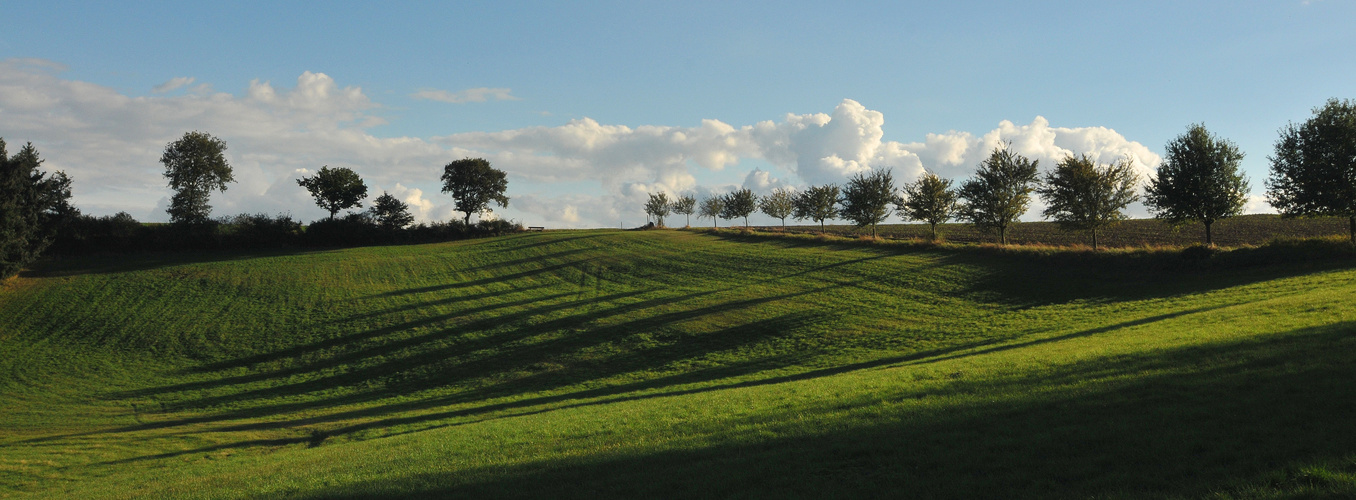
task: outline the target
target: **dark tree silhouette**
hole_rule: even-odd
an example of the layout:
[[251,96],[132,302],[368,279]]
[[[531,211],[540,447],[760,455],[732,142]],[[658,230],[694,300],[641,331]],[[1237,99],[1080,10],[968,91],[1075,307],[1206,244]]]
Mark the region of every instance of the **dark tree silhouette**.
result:
[[361,200],[367,196],[367,187],[358,174],[352,170],[344,167],[336,168],[322,167],[315,175],[296,180],[298,185],[307,189],[314,199],[318,206],[328,211],[332,221],[338,211],[356,207],[361,209]]
[[466,158],[446,164],[441,179],[444,183],[442,192],[451,194],[454,200],[456,210],[465,213],[464,223],[469,225],[470,215],[490,212],[489,204],[494,201],[501,207],[508,207],[509,199],[505,194],[507,187],[506,173],[491,166],[490,162],[482,158]]
[[893,213],[890,205],[898,203],[899,197],[890,169],[873,170],[869,173],[859,173],[853,176],[843,189],[842,208],[839,215],[852,222],[859,228],[871,225],[873,238],[877,235],[877,226]]
[[968,221],[982,229],[998,229],[1000,244],[1007,245],[1007,228],[1013,224],[1028,210],[1031,194],[1037,181],[1038,162],[1012,152],[1008,143],[996,147],[987,159],[982,162],[974,177],[963,182],[958,193],[964,201],[958,212],[958,218]]
[[1248,181],[1239,170],[1239,165],[1244,156],[1233,142],[1213,136],[1202,124],[1193,124],[1187,131],[1167,144],[1165,158],[1146,188],[1145,203],[1158,218],[1177,225],[1190,221],[1199,221],[1204,224],[1206,245],[1213,245],[1212,226],[1215,221],[1240,214],[1246,202],[1249,189]]
[[1356,101],[1331,99],[1323,107],[1315,109],[1313,117],[1299,125],[1293,123],[1282,129],[1272,157],[1270,177],[1267,182],[1267,197],[1271,205],[1279,210],[1284,217],[1311,216],[1342,216],[1348,218],[1351,243],[1356,246]]
[[49,174],[40,168],[43,162],[34,146],[29,142],[13,156],[9,157],[4,140],[0,138],[0,280],[15,275],[25,266],[35,260],[51,243],[61,225],[77,216],[79,212],[68,203],[71,193],[71,179],[63,172],[59,171]]
[[713,223],[713,229],[718,228],[718,220],[724,212],[725,200],[723,196],[709,196],[701,202],[699,210],[699,217],[708,217],[712,219]]
[[672,209],[670,201],[666,193],[661,192],[659,193],[650,193],[645,206],[645,210],[647,214],[655,218],[655,223],[657,227],[664,227],[664,217],[668,216]]
[[824,221],[839,217],[839,206],[841,191],[838,185],[826,185],[822,186],[812,186],[797,196],[793,216],[799,220],[811,220],[821,223],[821,233],[825,228]]
[[402,229],[412,223],[414,219],[408,210],[408,205],[386,192],[374,200],[370,209],[370,216],[376,221],[378,226],[388,230]]
[[721,211],[721,217],[728,220],[738,217],[742,217],[745,223],[744,226],[748,226],[748,216],[756,210],[758,198],[751,190],[744,188],[730,193],[724,196],[722,213]]
[[1054,170],[1047,174],[1042,185],[1036,189],[1047,205],[1042,215],[1055,220],[1064,230],[1086,230],[1091,233],[1094,250],[1098,248],[1098,231],[1111,226],[1127,218],[1122,211],[1126,206],[1139,199],[1135,191],[1138,177],[1133,170],[1129,159],[1105,166],[1097,165],[1090,156],[1086,155],[1070,156],[1059,162]]
[[918,180],[904,186],[904,198],[898,206],[899,212],[909,219],[930,223],[932,240],[937,240],[937,225],[951,219],[958,209],[958,194],[951,187],[953,180],[941,178],[931,172],[926,171]]
[[168,186],[176,191],[167,210],[173,222],[179,224],[202,224],[209,220],[211,207],[208,202],[212,190],[226,191],[227,183],[234,182],[232,169],[223,154],[227,148],[225,142],[204,132],[186,132],[183,137],[167,145],[160,160],[165,167],[164,175],[168,180]]
[[786,225],[784,220],[791,215],[795,207],[795,195],[790,190],[783,188],[779,188],[772,191],[769,195],[762,197],[758,204],[760,211],[769,216],[781,220],[783,229]]
[[671,207],[673,212],[687,216],[686,226],[690,227],[690,216],[696,211],[697,201],[695,197],[689,195],[685,195],[672,202]]

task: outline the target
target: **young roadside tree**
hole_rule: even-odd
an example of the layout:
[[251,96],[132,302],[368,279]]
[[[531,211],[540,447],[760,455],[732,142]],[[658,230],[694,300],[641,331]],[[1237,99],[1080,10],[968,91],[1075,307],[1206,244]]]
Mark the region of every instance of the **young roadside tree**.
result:
[[361,200],[367,196],[367,186],[356,172],[346,167],[334,168],[323,166],[315,175],[296,180],[298,185],[305,188],[313,197],[317,205],[329,212],[329,219],[333,221],[338,211],[353,208],[361,208]]
[[33,262],[53,241],[60,226],[79,215],[78,211],[68,203],[71,193],[71,180],[63,171],[54,172],[49,176],[39,168],[43,162],[34,146],[29,142],[13,157],[8,156],[5,141],[0,137],[0,280],[16,275],[25,266]]
[[490,162],[482,158],[466,158],[446,164],[441,179],[444,184],[441,192],[451,193],[455,203],[455,210],[465,213],[464,222],[468,227],[471,214],[491,213],[490,202],[495,202],[501,207],[508,207],[509,199],[505,194],[507,187],[506,173],[491,166]]
[[672,202],[671,206],[673,213],[687,215],[686,226],[690,228],[690,217],[696,211],[697,201],[695,197],[688,195],[681,196]]
[[374,200],[370,209],[370,217],[376,221],[378,226],[386,230],[394,230],[401,229],[412,223],[414,219],[407,209],[409,205],[386,192]]
[[1121,210],[1139,198],[1135,191],[1138,178],[1128,158],[1113,164],[1100,166],[1089,156],[1085,154],[1078,156],[1069,156],[1059,162],[1054,170],[1046,174],[1044,183],[1036,189],[1047,205],[1042,215],[1055,220],[1064,230],[1085,230],[1091,233],[1094,250],[1098,249],[1098,231],[1111,226],[1128,217]]
[[759,201],[759,210],[771,217],[781,220],[783,229],[786,227],[785,219],[792,214],[795,208],[795,203],[796,197],[790,189],[782,188],[777,188]]
[[1192,220],[1204,223],[1206,246],[1213,245],[1212,224],[1218,220],[1240,214],[1246,202],[1249,190],[1248,181],[1239,169],[1239,165],[1244,156],[1235,144],[1212,134],[1201,123],[1188,126],[1188,131],[1169,142],[1166,147],[1166,156],[1146,188],[1145,203],[1159,219],[1178,225]]
[[724,213],[725,201],[723,196],[711,196],[704,199],[701,203],[699,209],[699,218],[706,217],[711,218],[713,222],[713,229],[718,228],[718,219]]
[[883,221],[893,213],[890,205],[898,203],[899,198],[892,174],[891,169],[873,170],[869,173],[859,173],[854,175],[843,189],[841,216],[851,221],[859,228],[871,225],[873,238],[877,236],[877,224]]
[[1038,162],[1012,152],[1009,144],[1001,144],[994,149],[988,158],[981,163],[973,178],[967,180],[961,184],[958,194],[963,201],[956,216],[973,224],[980,229],[998,231],[1000,244],[1007,245],[1006,231],[1029,209],[1030,195],[1038,179]]
[[1286,217],[1315,216],[1341,216],[1349,218],[1349,234],[1352,244],[1356,246],[1356,101],[1331,99],[1322,107],[1314,110],[1314,116],[1302,124],[1290,124],[1282,130],[1271,160],[1270,177],[1266,183],[1268,202]]
[[821,233],[825,230],[825,220],[839,217],[840,188],[836,185],[825,185],[823,186],[813,186],[801,193],[796,198],[793,216],[799,220],[809,220],[821,222]]
[[725,195],[724,200],[724,205],[721,213],[721,217],[728,220],[738,217],[742,217],[745,223],[744,226],[748,228],[748,216],[754,212],[758,203],[758,198],[751,190],[744,188]]
[[651,193],[645,206],[645,210],[647,214],[655,217],[656,227],[664,227],[664,218],[671,212],[671,203],[666,193],[661,192],[659,193]]
[[898,211],[909,219],[928,222],[931,227],[931,240],[937,240],[937,225],[951,219],[958,209],[958,194],[952,188],[952,180],[941,178],[928,170],[919,179],[904,186],[904,198],[898,205]]
[[168,180],[168,186],[176,191],[167,210],[172,222],[176,224],[204,224],[210,219],[211,207],[208,202],[212,190],[226,191],[227,183],[234,182],[232,169],[224,156],[226,145],[224,141],[203,132],[194,131],[185,133],[183,137],[167,145],[160,160],[165,167],[164,175]]

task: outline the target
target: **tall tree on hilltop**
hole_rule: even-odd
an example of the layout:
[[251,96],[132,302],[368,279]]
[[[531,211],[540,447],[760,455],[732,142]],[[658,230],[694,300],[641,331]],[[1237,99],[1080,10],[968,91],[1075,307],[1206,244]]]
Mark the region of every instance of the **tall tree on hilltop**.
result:
[[1282,129],[1272,157],[1270,177],[1267,182],[1267,195],[1269,203],[1280,211],[1283,217],[1312,216],[1340,216],[1348,218],[1351,243],[1356,246],[1356,101],[1331,99],[1323,107],[1315,109],[1313,117],[1299,125],[1293,123]]
[[725,195],[723,202],[723,208],[720,216],[728,220],[741,216],[744,220],[744,227],[748,226],[748,216],[756,210],[758,198],[751,190],[744,188]]
[[508,207],[509,199],[505,194],[507,187],[506,173],[491,166],[490,162],[482,158],[467,158],[446,164],[442,177],[444,193],[451,193],[455,203],[455,210],[465,213],[464,222],[468,226],[471,215],[491,212],[489,205],[493,201],[501,207]]
[[795,196],[792,191],[785,188],[777,188],[768,195],[761,198],[758,205],[761,212],[769,216],[781,220],[783,229],[786,227],[785,219],[792,214],[795,207]]
[[401,229],[412,223],[414,219],[407,209],[409,205],[384,191],[383,194],[375,199],[370,209],[371,216],[381,228],[389,230]]
[[1090,156],[1069,156],[1059,162],[1054,170],[1047,174],[1043,184],[1036,189],[1048,206],[1043,213],[1045,217],[1054,219],[1064,230],[1088,230],[1091,234],[1094,251],[1098,248],[1098,231],[1127,218],[1122,211],[1126,206],[1139,199],[1135,191],[1138,178],[1129,159],[1105,166],[1096,164]]
[[898,206],[899,211],[909,219],[930,223],[932,240],[937,240],[937,225],[951,219],[958,209],[958,194],[951,188],[952,180],[941,178],[929,171],[925,171],[923,175],[914,182],[904,186],[904,197]]
[[318,206],[328,211],[330,220],[333,220],[338,211],[356,207],[361,209],[361,200],[366,198],[368,188],[357,173],[347,167],[333,168],[324,165],[315,175],[296,180],[298,185],[305,188],[313,197]]
[[696,211],[697,201],[695,197],[688,195],[684,195],[673,201],[671,206],[673,212],[687,216],[686,226],[690,227],[690,216]]
[[168,186],[176,191],[167,210],[172,222],[179,224],[202,224],[209,220],[211,207],[208,203],[211,191],[226,191],[227,183],[234,182],[232,168],[224,157],[224,152],[227,148],[224,141],[203,132],[194,131],[186,133],[179,139],[167,144],[160,161],[165,167],[164,175],[168,180]]
[[59,171],[48,174],[41,170],[42,160],[33,144],[27,143],[15,156],[8,156],[5,141],[0,137],[0,280],[15,275],[25,266],[37,259],[51,243],[61,225],[78,215],[78,211],[68,203],[71,193],[71,179],[63,172]]
[[872,237],[877,236],[877,225],[894,213],[890,206],[898,202],[899,197],[890,169],[880,169],[865,173],[855,174],[844,187],[841,213],[842,217],[853,222],[859,228],[869,225],[872,229]]
[[839,186],[830,184],[822,186],[812,186],[797,196],[793,216],[799,220],[811,220],[821,223],[821,233],[825,228],[825,220],[839,217],[839,204],[841,197],[841,191]]
[[1007,229],[1018,220],[1028,209],[1032,192],[1037,181],[1038,162],[1012,152],[1008,143],[998,145],[981,164],[973,177],[962,183],[958,193],[963,202],[959,207],[958,218],[968,221],[982,229],[999,231],[999,244],[1007,245]]
[[670,201],[666,193],[661,192],[659,193],[651,193],[645,205],[645,210],[647,214],[655,217],[655,222],[657,227],[664,227],[664,218],[669,214],[672,209]]
[[1146,189],[1145,203],[1158,218],[1178,226],[1188,221],[1199,221],[1204,224],[1206,245],[1213,245],[1212,226],[1215,221],[1240,214],[1246,202],[1249,189],[1248,182],[1238,167],[1244,156],[1233,142],[1215,137],[1202,124],[1194,124],[1183,134],[1170,141],[1166,147],[1166,155]]
[[713,229],[718,228],[718,220],[724,212],[725,201],[724,196],[714,195],[706,198],[701,202],[699,210],[699,217],[708,217],[712,219],[713,223]]

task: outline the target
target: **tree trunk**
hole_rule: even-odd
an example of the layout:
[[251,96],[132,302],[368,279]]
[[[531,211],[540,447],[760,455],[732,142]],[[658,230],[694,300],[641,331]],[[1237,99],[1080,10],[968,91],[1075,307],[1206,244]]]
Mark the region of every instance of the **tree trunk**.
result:
[[821,219],[821,234],[822,234],[826,233],[825,224],[825,220],[823,219]]
[[465,216],[464,219],[464,223],[468,228],[469,226],[469,219],[471,215],[472,214],[468,211]]
[[872,225],[872,235],[873,239],[877,237],[876,225],[874,222]]
[[1206,241],[1206,247],[1213,247],[1212,234],[1212,228],[1213,220],[1205,220],[1204,223],[1205,227]]
[[1356,216],[1349,216],[1349,231],[1351,243],[1356,246]]
[[936,223],[932,223],[931,226],[931,240],[933,241],[937,241]]
[[1000,245],[1004,246],[1007,244],[1006,233],[1006,225],[1001,225],[1003,226],[999,226],[1000,232]]
[[1098,239],[1097,230],[1094,226],[1091,231],[1092,235],[1093,249],[1094,251],[1098,250]]
[[785,218],[782,218],[781,220],[783,229],[784,231],[786,227]]

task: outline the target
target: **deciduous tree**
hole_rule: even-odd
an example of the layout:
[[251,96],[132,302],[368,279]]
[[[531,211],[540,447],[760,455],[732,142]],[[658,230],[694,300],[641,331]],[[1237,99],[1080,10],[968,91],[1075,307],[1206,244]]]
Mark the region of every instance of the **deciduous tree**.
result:
[[1136,193],[1137,176],[1132,167],[1130,159],[1107,165],[1098,165],[1089,155],[1069,156],[1059,162],[1054,170],[1046,174],[1044,182],[1036,189],[1047,206],[1042,215],[1053,219],[1065,230],[1086,230],[1091,233],[1094,250],[1098,248],[1098,231],[1127,218],[1122,210],[1131,203],[1139,199]]
[[1246,202],[1249,190],[1248,182],[1240,170],[1239,165],[1244,156],[1233,142],[1213,136],[1202,124],[1193,124],[1187,131],[1167,144],[1165,158],[1146,187],[1145,203],[1158,218],[1177,225],[1190,221],[1199,221],[1204,224],[1206,245],[1213,245],[1212,226],[1215,221],[1240,214]]
[[1349,219],[1349,234],[1352,244],[1356,246],[1356,101],[1331,99],[1323,107],[1315,109],[1313,117],[1299,125],[1293,123],[1282,129],[1272,157],[1270,177],[1267,182],[1267,195],[1269,203],[1285,217],[1308,216],[1341,216]]
[[898,206],[899,211],[906,217],[910,219],[929,223],[931,227],[931,238],[935,240],[937,236],[937,225],[951,219],[958,209],[958,195],[951,187],[953,180],[941,178],[929,171],[925,171],[923,175],[914,182],[904,186],[904,198]]
[[696,211],[697,201],[695,197],[688,195],[681,196],[672,203],[672,212],[687,216],[686,226],[690,227],[690,216]]
[[853,222],[858,228],[871,225],[873,238],[877,235],[877,224],[883,221],[893,213],[891,205],[897,203],[899,198],[890,169],[880,169],[865,173],[858,173],[851,178],[844,188],[841,213],[842,217]]
[[666,193],[661,192],[659,193],[651,193],[645,206],[645,210],[648,215],[653,216],[657,227],[663,227],[664,223],[663,219],[670,213],[672,209],[670,201]]
[[388,230],[392,230],[404,228],[413,222],[414,218],[409,212],[407,204],[386,192],[375,199],[370,209],[371,217],[377,222],[378,226]]
[[699,217],[708,217],[712,219],[713,223],[713,229],[718,227],[718,219],[724,212],[725,201],[723,196],[714,195],[706,198],[701,202],[699,210]]
[[835,218],[839,216],[839,206],[841,191],[838,185],[825,185],[823,186],[812,186],[797,196],[793,216],[799,220],[811,220],[821,223],[821,232],[824,231],[826,220]]
[[361,200],[367,196],[367,187],[359,175],[347,167],[333,168],[323,165],[316,175],[302,178],[297,180],[298,185],[307,189],[314,199],[318,206],[328,211],[332,221],[338,211],[356,207],[361,209]]
[[469,226],[469,220],[472,214],[490,213],[489,203],[494,202],[501,207],[508,207],[509,199],[505,194],[507,187],[506,173],[491,166],[490,162],[482,158],[466,158],[446,164],[441,179],[444,183],[442,192],[451,194],[455,203],[455,209],[465,214],[464,223]]
[[998,229],[1000,244],[1007,244],[1006,234],[1009,226],[1016,222],[1028,210],[1031,193],[1037,180],[1038,162],[1012,152],[1009,144],[1001,144],[994,149],[986,160],[981,163],[974,177],[963,182],[958,193],[964,201],[959,207],[958,218],[968,221],[979,228],[989,230]]
[[224,152],[227,148],[224,141],[203,132],[194,131],[185,133],[183,137],[167,145],[160,160],[165,167],[164,175],[168,180],[168,186],[176,191],[167,210],[172,222],[179,224],[200,224],[209,221],[211,207],[208,203],[211,191],[217,190],[225,192],[227,184],[234,181],[232,168],[224,157]]
[[748,216],[754,212],[757,207],[758,197],[750,189],[744,188],[727,194],[724,198],[724,202],[721,217],[728,220],[738,217],[742,217],[745,223],[744,226],[748,226]]
[[791,215],[795,207],[795,196],[793,192],[785,188],[776,188],[769,195],[762,197],[759,203],[759,210],[771,217],[781,220],[783,229],[786,225],[784,220]]

